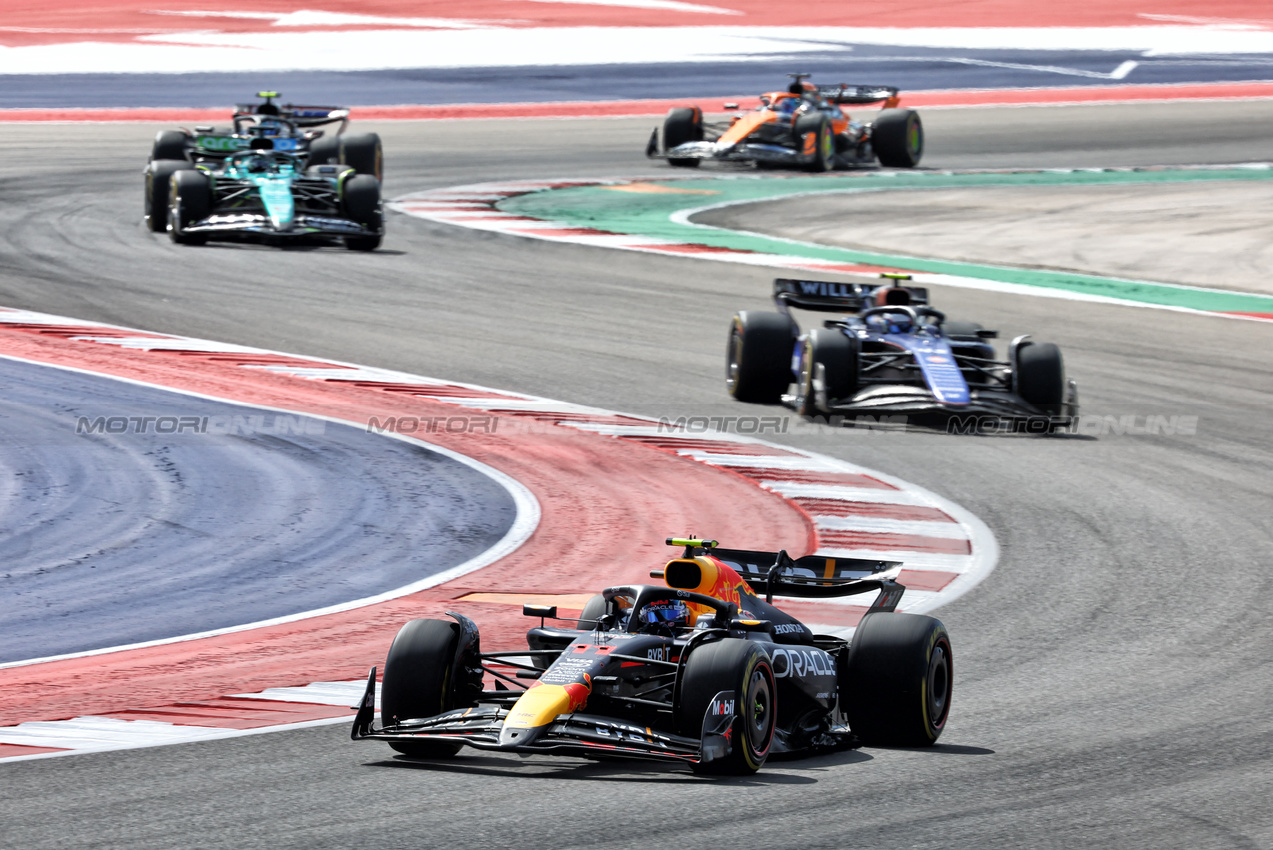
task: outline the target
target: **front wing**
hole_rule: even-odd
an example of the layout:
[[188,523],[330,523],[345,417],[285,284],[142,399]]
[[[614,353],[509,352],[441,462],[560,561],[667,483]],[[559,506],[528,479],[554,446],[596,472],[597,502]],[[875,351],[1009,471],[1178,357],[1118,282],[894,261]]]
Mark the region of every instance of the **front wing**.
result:
[[584,757],[608,756],[673,761],[690,764],[708,762],[729,755],[734,715],[711,710],[717,706],[737,704],[733,692],[723,692],[714,699],[705,718],[702,737],[695,738],[662,732],[607,716],[579,713],[562,716],[528,744],[500,744],[500,733],[510,710],[503,706],[485,705],[449,711],[433,717],[406,721],[397,725],[377,729],[374,724],[376,671],[373,667],[351,733],[351,739],[408,742],[438,742],[461,743],[478,749]]
[[745,141],[732,145],[725,145],[711,141],[688,142],[663,152],[659,152],[656,128],[646,149],[646,157],[654,159],[695,159],[728,162],[764,162],[779,165],[802,165],[812,163],[814,154],[806,154],[794,148],[773,144]]
[[234,213],[215,213],[184,228],[182,232],[191,234],[204,233],[212,235],[252,234],[265,236],[295,238],[300,237],[315,237],[372,236],[381,234],[351,220],[335,216],[308,214],[297,215],[290,229],[277,229],[268,216],[262,213],[238,212]]
[[[969,403],[956,405],[940,402],[926,386],[902,384],[870,387],[847,399],[827,399],[823,383],[814,377],[815,406],[834,415],[869,415],[890,414],[956,417],[984,417],[1008,420],[1045,420],[1053,427],[1068,425],[1078,414],[1077,388],[1074,381],[1069,381],[1066,400],[1060,415],[1052,415],[1026,401],[1017,394],[1004,390],[973,389]],[[797,404],[796,396],[783,396],[787,404]]]

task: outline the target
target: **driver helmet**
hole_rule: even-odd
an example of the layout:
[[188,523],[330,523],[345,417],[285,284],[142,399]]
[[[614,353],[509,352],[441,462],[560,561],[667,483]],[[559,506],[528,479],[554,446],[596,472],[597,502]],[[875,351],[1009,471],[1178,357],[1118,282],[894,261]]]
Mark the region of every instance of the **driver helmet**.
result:
[[690,610],[684,602],[677,600],[658,600],[647,605],[640,611],[640,632],[647,634],[660,634],[668,636],[674,635],[677,629],[687,628],[690,624]]
[[881,333],[898,334],[911,332],[913,322],[907,313],[898,312],[879,315],[873,315],[868,318],[868,325],[872,325],[874,330]]
[[791,97],[786,97],[778,100],[773,107],[775,111],[784,116],[791,116],[797,109],[800,104],[799,99]]

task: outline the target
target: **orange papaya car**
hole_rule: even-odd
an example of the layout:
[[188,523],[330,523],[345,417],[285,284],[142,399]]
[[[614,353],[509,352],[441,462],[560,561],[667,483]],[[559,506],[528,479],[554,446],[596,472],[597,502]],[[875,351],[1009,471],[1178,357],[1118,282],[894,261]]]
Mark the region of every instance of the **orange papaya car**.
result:
[[[699,107],[672,108],[663,123],[661,146],[657,127],[647,143],[646,157],[666,160],[674,167],[696,167],[703,161],[755,163],[758,168],[798,168],[819,172],[878,163],[887,167],[912,168],[919,164],[925,143],[920,116],[915,110],[899,108],[899,90],[888,86],[818,86],[807,81],[808,74],[791,74],[794,79],[787,90],[761,94],[758,108],[723,122],[706,122]],[[869,121],[855,121],[842,109],[842,105],[882,103],[882,109]],[[726,103],[725,110],[737,110],[737,104]]]

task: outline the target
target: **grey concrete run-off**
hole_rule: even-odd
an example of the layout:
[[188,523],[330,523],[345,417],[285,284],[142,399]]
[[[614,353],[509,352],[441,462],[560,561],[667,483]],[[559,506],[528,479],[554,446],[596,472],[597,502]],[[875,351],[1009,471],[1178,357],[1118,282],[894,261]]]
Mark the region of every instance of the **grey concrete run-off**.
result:
[[[1174,313],[938,288],[933,300],[950,315],[1059,343],[1090,415],[1198,417],[1194,434],[1037,439],[815,429],[778,438],[896,474],[954,499],[987,520],[1003,548],[999,567],[978,589],[939,612],[955,641],[956,687],[952,720],[939,746],[926,752],[883,749],[770,765],[754,779],[702,780],[660,767],[470,754],[439,764],[397,762],[385,746],[351,744],[344,726],[184,746],[0,766],[5,841],[27,847],[344,847],[361,840],[383,847],[628,847],[744,840],[765,847],[844,848],[1057,847],[1252,848],[1273,846],[1273,705],[1273,610],[1270,424],[1273,358],[1267,325]],[[395,368],[655,415],[772,413],[728,401],[722,381],[726,325],[737,309],[763,309],[774,270],[533,242],[392,216],[384,250],[375,254],[231,247],[182,250],[140,229],[140,169],[153,127],[0,127],[0,303]],[[928,165],[935,167],[1080,166],[1248,161],[1267,157],[1273,104],[930,111]],[[493,179],[663,174],[639,155],[653,120],[383,124],[390,194]],[[351,680],[384,658],[350,657]]]

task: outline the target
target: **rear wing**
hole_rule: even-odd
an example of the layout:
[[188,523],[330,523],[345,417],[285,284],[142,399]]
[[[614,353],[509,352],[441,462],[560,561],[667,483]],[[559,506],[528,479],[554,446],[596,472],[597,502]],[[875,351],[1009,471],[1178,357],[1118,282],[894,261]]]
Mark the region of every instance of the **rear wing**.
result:
[[[313,127],[338,121],[347,121],[351,110],[347,107],[333,106],[311,106],[287,104],[278,107],[278,118],[294,123],[298,127]],[[258,114],[262,104],[254,103],[250,104],[236,104],[235,115]]]
[[[889,288],[891,284],[864,284],[778,278],[774,282],[773,298],[780,309],[793,308],[824,312],[855,313],[874,305],[875,296],[880,290]],[[908,284],[905,288],[910,293],[909,304],[928,305],[928,290],[924,287],[916,287]]]
[[709,555],[732,567],[754,591],[765,594],[768,602],[775,595],[806,598],[830,598],[861,594],[876,590],[885,591],[875,607],[886,600],[887,611],[895,607],[905,588],[896,581],[903,562],[809,555],[792,560],[785,551],[773,552],[735,549],[693,547],[694,555]]
[[817,90],[819,96],[833,103],[840,104],[866,104],[883,102],[886,109],[896,107],[900,100],[899,96],[900,92],[896,87],[884,86],[856,85],[841,84],[829,86],[818,85]]

